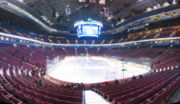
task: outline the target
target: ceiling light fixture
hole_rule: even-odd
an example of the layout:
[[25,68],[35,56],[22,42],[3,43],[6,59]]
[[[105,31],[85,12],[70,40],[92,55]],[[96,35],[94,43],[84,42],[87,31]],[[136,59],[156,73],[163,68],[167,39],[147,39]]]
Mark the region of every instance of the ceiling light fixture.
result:
[[99,4],[101,4],[105,5],[105,0],[99,0]]
[[86,0],[79,0],[79,2],[86,2]]
[[89,0],[90,3],[96,3],[96,0]]

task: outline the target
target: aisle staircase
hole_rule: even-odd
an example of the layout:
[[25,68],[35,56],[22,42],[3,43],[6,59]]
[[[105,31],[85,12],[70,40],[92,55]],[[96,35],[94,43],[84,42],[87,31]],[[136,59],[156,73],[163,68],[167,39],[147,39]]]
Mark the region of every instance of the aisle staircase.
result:
[[96,93],[90,90],[86,90],[85,92],[84,90],[85,96],[84,95],[85,99],[85,104],[111,104],[102,97]]

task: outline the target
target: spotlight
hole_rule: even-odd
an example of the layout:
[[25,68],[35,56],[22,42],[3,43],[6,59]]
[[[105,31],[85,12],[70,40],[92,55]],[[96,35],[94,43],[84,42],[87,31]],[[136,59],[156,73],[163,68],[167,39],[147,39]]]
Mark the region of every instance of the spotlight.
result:
[[66,13],[66,15],[70,15],[71,14],[71,10],[69,5],[66,5],[65,11]]

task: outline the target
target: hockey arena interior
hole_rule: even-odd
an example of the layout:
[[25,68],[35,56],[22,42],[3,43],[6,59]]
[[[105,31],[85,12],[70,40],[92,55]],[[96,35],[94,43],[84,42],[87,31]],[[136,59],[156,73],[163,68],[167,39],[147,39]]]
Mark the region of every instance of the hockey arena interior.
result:
[[13,104],[180,104],[180,0],[0,0],[0,103]]

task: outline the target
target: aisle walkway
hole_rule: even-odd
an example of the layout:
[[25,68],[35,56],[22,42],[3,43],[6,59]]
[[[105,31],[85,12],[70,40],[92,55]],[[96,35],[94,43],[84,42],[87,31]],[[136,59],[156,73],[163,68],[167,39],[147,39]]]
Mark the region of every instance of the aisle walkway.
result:
[[85,91],[85,104],[111,104],[107,101],[102,97],[96,93],[90,90],[86,90],[88,91]]
[[180,100],[180,86],[175,93],[174,92],[173,96],[170,97],[166,104],[172,104]]

